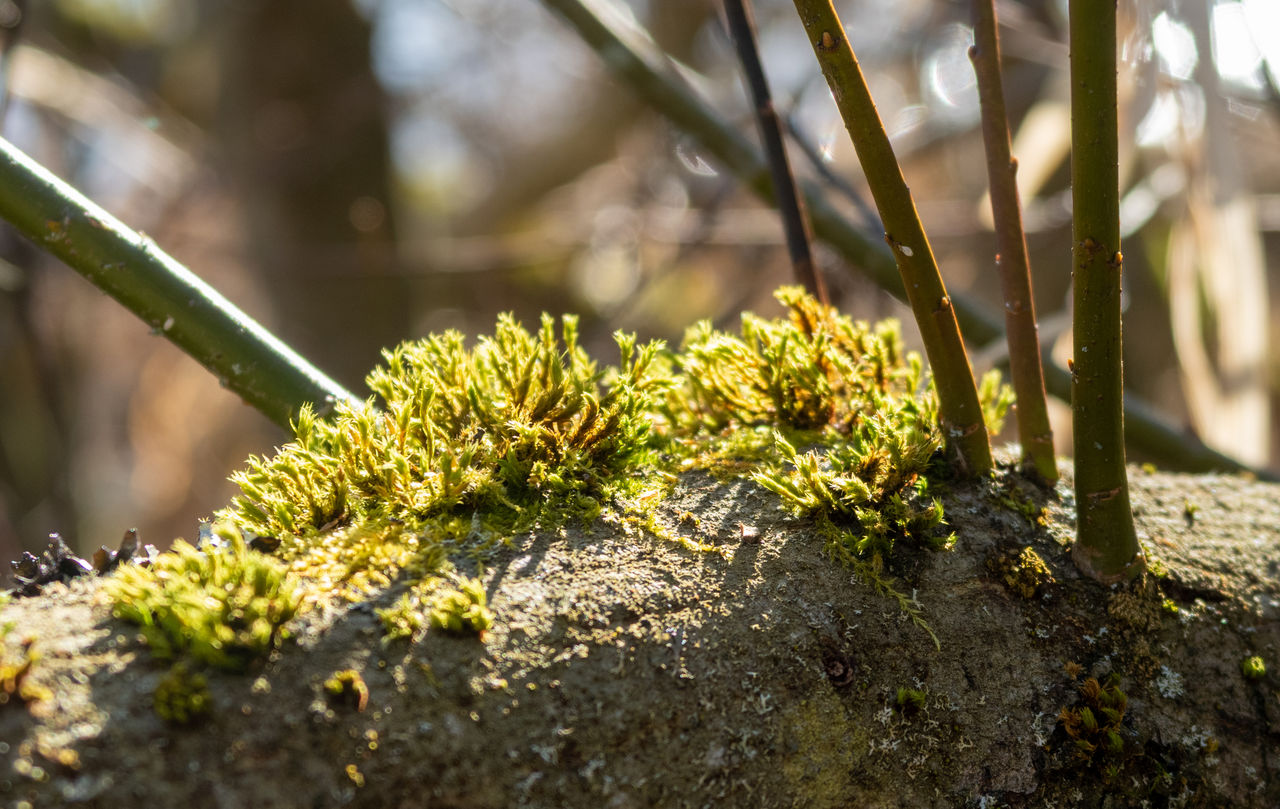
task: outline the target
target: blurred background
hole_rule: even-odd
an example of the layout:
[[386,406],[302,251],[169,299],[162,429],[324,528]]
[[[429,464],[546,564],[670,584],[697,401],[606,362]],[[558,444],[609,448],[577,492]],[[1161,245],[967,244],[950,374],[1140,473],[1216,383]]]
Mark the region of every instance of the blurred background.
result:
[[[790,277],[778,219],[689,138],[639,102],[559,18],[535,0],[282,0],[236,3],[209,0],[0,0],[6,90],[3,135],[175,256],[353,391],[386,345],[442,329],[487,332],[498,313],[579,312],[588,346],[602,362],[616,358],[609,335],[617,327],[678,344],[683,328],[701,317],[732,327],[743,308],[777,314],[769,292]],[[1252,465],[1274,466],[1276,376],[1270,329],[1280,250],[1280,8],[1276,0],[1121,0],[1121,130],[1128,389],[1151,399],[1170,422]],[[130,526],[158,546],[185,535],[234,493],[225,477],[251,453],[268,454],[288,437],[86,281],[0,227],[0,560],[39,546],[55,530],[81,549],[115,544]],[[837,3],[904,168],[950,289],[1000,309],[974,78],[965,53],[972,39],[968,3],[943,0],[843,0]],[[1069,225],[1066,0],[998,3],[1009,100],[1042,333],[1064,362],[1069,350]],[[820,182],[875,242],[881,233],[864,205],[860,170],[790,2],[755,0],[761,48],[776,100],[798,135],[792,164]],[[622,26],[647,30],[712,107],[755,141],[754,125],[716,4],[707,0],[599,0],[592,5]],[[835,303],[858,318],[903,317],[912,341],[909,312],[831,252],[818,253]],[[1065,405],[1053,409],[1060,452],[1071,446]],[[979,370],[1001,360],[999,348],[974,354]]]

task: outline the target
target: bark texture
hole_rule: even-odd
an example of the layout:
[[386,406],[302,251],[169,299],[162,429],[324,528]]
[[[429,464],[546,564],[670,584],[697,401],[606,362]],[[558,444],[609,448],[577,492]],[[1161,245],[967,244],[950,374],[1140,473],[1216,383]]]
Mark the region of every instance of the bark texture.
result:
[[[659,538],[625,520],[512,539],[509,551],[484,574],[498,622],[484,641],[436,635],[385,645],[373,609],[395,600],[395,585],[373,603],[310,614],[277,657],[247,675],[207,674],[215,710],[203,723],[176,727],[157,718],[153,690],[168,669],[135,641],[133,627],[112,619],[94,580],[81,580],[2,607],[0,621],[17,624],[4,643],[11,655],[24,635],[34,635],[41,655],[30,677],[54,695],[43,702],[0,704],[0,803],[13,806],[374,807],[677,807],[1280,806],[1280,568],[1280,488],[1237,478],[1132,474],[1138,523],[1162,577],[1141,589],[1104,587],[1079,575],[1069,557],[1073,514],[1070,476],[1046,499],[1006,470],[995,482],[957,485],[944,499],[959,541],[951,552],[904,554],[889,569],[938,635],[942,651],[892,602],[823,557],[821,540],[752,484],[689,474],[656,514],[669,536]],[[1081,705],[1082,684],[1115,671],[1128,700],[1121,728],[1125,753],[1085,765],[1058,719],[1063,709]],[[367,706],[328,697],[322,682],[345,668],[358,671],[369,688]],[[1012,501],[1049,507],[1049,524],[1040,527],[1006,504]],[[1029,546],[1045,561],[1049,575],[1007,561]],[[1269,667],[1262,679],[1247,679],[1240,664],[1255,654]],[[924,693],[919,710],[897,708],[900,687]],[[712,545],[718,552],[685,550],[677,536]]]

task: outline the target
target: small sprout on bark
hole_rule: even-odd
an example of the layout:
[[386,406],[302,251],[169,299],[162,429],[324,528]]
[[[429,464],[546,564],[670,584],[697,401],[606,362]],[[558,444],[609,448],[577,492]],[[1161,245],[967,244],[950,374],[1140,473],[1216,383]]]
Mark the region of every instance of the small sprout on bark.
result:
[[1259,656],[1252,656],[1243,660],[1241,664],[1242,673],[1245,678],[1251,680],[1257,680],[1263,678],[1266,673],[1266,667],[1263,659]]
[[333,673],[324,683],[324,689],[332,701],[344,703],[360,712],[364,711],[367,706],[369,695],[369,690],[363,678],[359,672],[353,669],[346,669]]

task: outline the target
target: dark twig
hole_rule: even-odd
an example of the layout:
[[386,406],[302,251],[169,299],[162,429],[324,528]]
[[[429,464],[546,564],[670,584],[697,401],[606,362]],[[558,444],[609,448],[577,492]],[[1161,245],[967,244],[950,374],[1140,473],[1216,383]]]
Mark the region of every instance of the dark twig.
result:
[[787,157],[779,117],[774,107],[756,42],[755,27],[749,0],[724,0],[723,5],[728,30],[736,48],[753,103],[755,115],[773,183],[777,205],[783,221],[787,244],[796,280],[818,300],[827,304],[827,294],[822,278],[817,272],[812,258],[810,229],[796,181]]

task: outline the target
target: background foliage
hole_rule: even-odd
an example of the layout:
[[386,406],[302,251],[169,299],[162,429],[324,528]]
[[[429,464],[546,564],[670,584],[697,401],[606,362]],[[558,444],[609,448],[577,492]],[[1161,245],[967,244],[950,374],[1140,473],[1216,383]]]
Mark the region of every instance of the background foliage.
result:
[[[533,0],[308,0],[231,4],[199,0],[65,0],[37,5],[4,1],[0,12],[8,43],[4,135],[161,244],[321,367],[357,391],[384,346],[451,327],[474,336],[507,309],[532,328],[540,310],[580,312],[580,339],[594,356],[609,356],[618,327],[676,343],[686,326],[704,316],[731,327],[744,306],[775,315],[769,292],[789,276],[778,220],[660,118],[637,103],[555,17]],[[1280,228],[1280,23],[1264,19],[1274,2],[1137,0],[1121,4],[1121,139],[1128,385],[1217,446],[1257,465],[1274,459],[1270,281]],[[84,548],[109,542],[135,524],[152,543],[194,533],[194,523],[231,499],[226,473],[285,439],[266,420],[222,391],[208,374],[75,276],[4,230],[0,239],[0,546],[4,559],[56,529]],[[950,286],[999,306],[976,95],[966,51],[970,41],[968,4],[938,0],[853,0],[839,4]],[[1043,340],[1069,353],[1069,227],[1065,2],[1001,3],[1002,46]],[[819,159],[794,159],[803,175],[829,173],[858,192],[861,174],[790,2],[757,2],[763,54],[777,101]],[[603,5],[645,27],[660,46],[685,65],[711,104],[752,132],[747,100],[713,4],[683,0],[633,0]],[[906,310],[821,251],[834,303],[857,318],[904,316]],[[854,217],[879,230],[858,195],[841,196]],[[1061,449],[1071,445],[1062,407],[1053,425]],[[975,356],[978,373],[1001,357]]]

